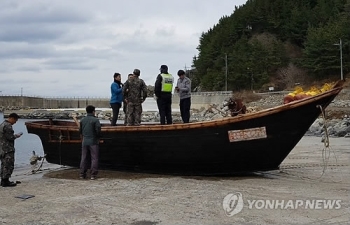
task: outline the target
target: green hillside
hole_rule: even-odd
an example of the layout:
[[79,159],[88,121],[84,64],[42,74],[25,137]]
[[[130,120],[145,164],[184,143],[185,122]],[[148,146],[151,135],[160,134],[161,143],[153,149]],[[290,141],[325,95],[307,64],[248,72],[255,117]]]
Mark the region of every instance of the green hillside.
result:
[[193,58],[193,69],[189,71],[193,84],[193,88],[198,87],[203,91],[216,91],[225,90],[227,80],[227,90],[239,91],[245,89],[266,90],[268,86],[274,86],[278,91],[292,86],[296,83],[302,83],[311,80],[319,80],[335,78],[340,79],[340,38],[342,42],[343,69],[344,75],[350,71],[350,0],[249,0],[243,5],[235,8],[232,14],[221,18],[216,25],[201,35],[198,48],[199,54]]

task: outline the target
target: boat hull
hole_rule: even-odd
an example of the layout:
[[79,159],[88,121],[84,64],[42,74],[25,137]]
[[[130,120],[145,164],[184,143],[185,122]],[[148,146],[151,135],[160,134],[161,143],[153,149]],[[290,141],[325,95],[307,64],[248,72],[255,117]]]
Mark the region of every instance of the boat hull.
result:
[[[321,107],[325,109],[342,88],[336,88],[329,92],[313,97],[255,113],[213,121],[171,125],[144,125],[137,127],[127,127],[121,126],[113,127],[105,125],[102,128],[102,138],[100,144],[100,151],[99,168],[103,169],[172,174],[195,175],[231,174],[244,172],[274,170],[279,168],[282,162],[304,135],[308,129],[321,113]],[[77,127],[73,122],[51,121],[26,122],[28,132],[38,135],[42,142],[47,162],[75,167],[79,167],[81,155],[81,142]]]

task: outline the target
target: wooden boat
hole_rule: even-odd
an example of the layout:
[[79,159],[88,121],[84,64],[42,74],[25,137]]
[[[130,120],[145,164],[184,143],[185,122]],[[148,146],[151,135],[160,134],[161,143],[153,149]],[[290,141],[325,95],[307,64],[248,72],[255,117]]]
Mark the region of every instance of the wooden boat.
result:
[[[254,113],[228,117],[211,121],[182,124],[165,125],[147,124],[139,126],[111,126],[107,124],[102,125],[102,138],[100,142],[100,155],[99,168],[104,169],[171,174],[192,175],[232,174],[239,172],[276,170],[304,135],[312,124],[337,95],[341,91],[343,82],[339,81],[331,90],[314,96]],[[76,123],[62,120],[47,120],[45,121],[30,121],[25,123],[29,133],[37,134],[42,142],[47,161],[51,163],[79,167],[81,155],[81,140]]]

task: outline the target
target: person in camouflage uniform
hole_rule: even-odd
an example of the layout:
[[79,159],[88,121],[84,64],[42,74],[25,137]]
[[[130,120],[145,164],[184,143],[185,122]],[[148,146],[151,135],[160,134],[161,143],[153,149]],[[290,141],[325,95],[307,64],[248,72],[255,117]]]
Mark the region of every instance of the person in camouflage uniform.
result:
[[14,182],[9,181],[14,169],[15,155],[14,140],[18,138],[22,135],[22,133],[16,134],[14,134],[14,129],[13,131],[12,125],[16,123],[18,120],[19,116],[15,113],[11,113],[8,118],[7,120],[3,121],[0,125],[0,148],[1,170],[1,186],[4,187],[11,187],[16,186],[16,183]]
[[140,74],[140,70],[136,68],[133,72],[133,77],[127,81],[123,88],[123,94],[125,97],[125,101],[127,104],[127,126],[139,125],[141,124],[142,104],[145,100],[147,96],[147,87],[145,83],[142,79],[139,78]]
[[[125,101],[126,97],[126,95],[129,93],[125,92],[123,96],[124,97],[123,104],[123,111],[125,116],[124,121],[124,125],[127,125],[127,102]],[[133,74],[128,74],[128,79],[124,84],[124,86],[128,83],[131,78],[132,80]]]

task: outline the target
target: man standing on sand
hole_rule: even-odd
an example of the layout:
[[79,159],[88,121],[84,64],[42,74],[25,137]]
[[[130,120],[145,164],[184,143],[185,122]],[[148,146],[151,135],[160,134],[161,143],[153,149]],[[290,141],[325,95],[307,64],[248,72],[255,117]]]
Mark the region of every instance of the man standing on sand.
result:
[[0,125],[0,148],[1,170],[1,186],[4,187],[11,187],[16,186],[16,182],[13,182],[9,181],[14,169],[15,156],[15,152],[14,143],[15,139],[20,138],[23,133],[14,134],[14,129],[13,131],[12,125],[16,123],[18,120],[19,116],[15,113],[11,113],[8,118],[7,120],[3,121]]
[[79,131],[82,137],[82,151],[80,167],[80,178],[85,179],[89,163],[88,161],[88,153],[91,157],[91,170],[90,168],[91,176],[91,180],[95,180],[98,173],[99,149],[99,141],[101,134],[101,125],[98,118],[95,117],[95,107],[89,104],[86,108],[87,116],[83,118],[80,122]]

